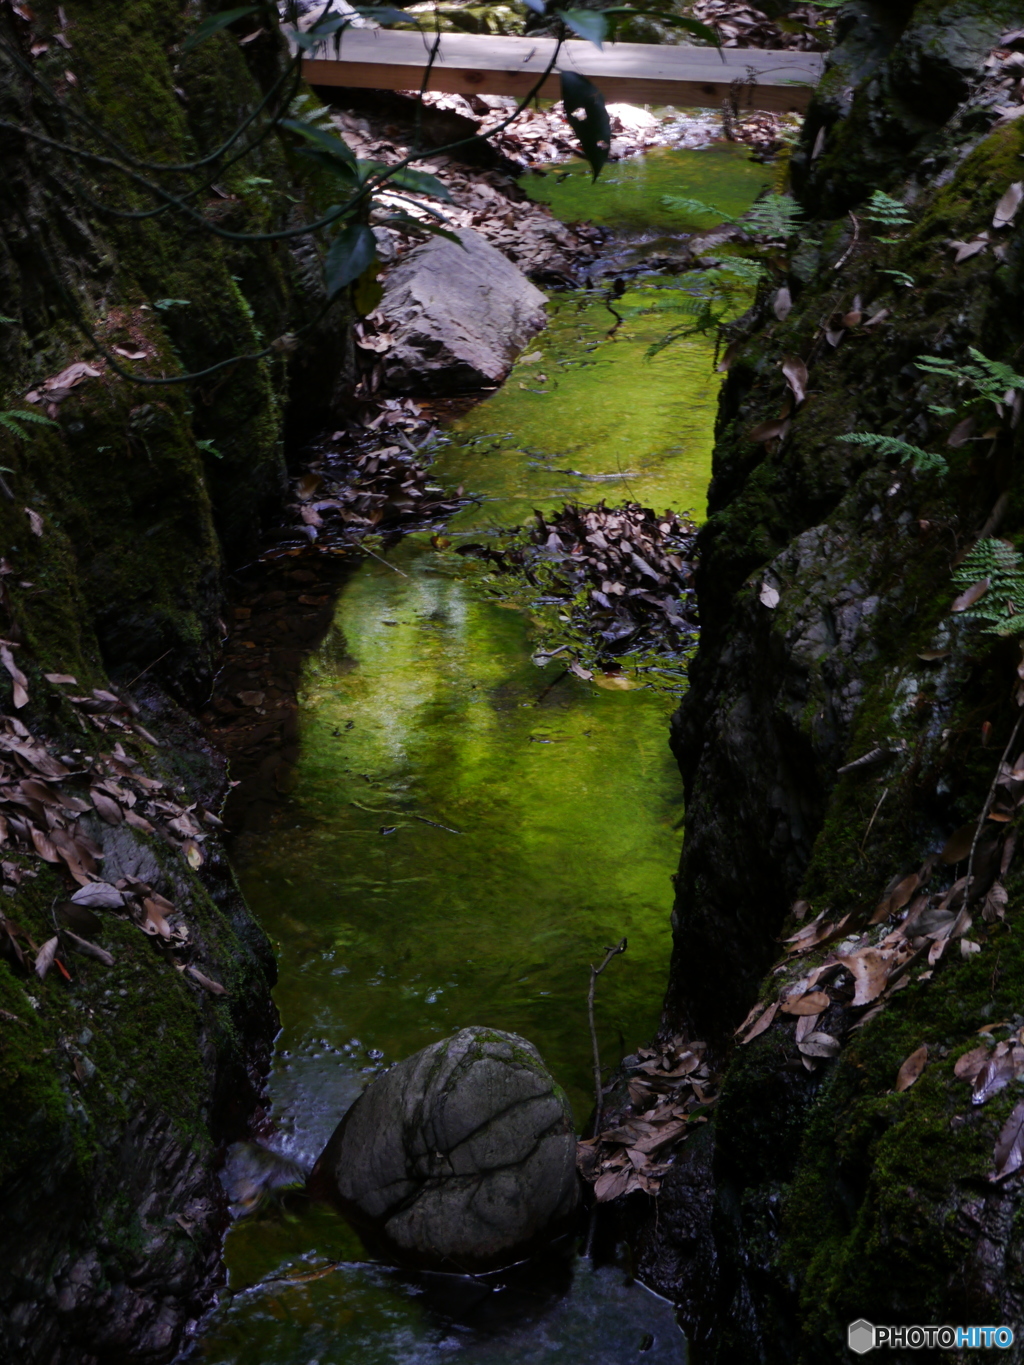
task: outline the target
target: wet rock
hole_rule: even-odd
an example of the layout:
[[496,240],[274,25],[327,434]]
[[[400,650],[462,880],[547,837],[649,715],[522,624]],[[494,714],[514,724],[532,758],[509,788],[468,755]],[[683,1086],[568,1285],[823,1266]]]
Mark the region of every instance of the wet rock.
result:
[[401,392],[455,392],[496,384],[503,380],[524,343],[545,325],[544,296],[507,257],[469,228],[457,231],[462,246],[439,236],[410,251],[387,278],[381,309],[394,342],[382,361],[388,387]]
[[570,1105],[533,1046],[515,1034],[469,1026],[402,1061],[371,1084],[342,1120],[313,1169],[309,1191],[340,1206],[371,1246],[397,1259],[425,1266],[477,1270],[508,1263],[566,1225],[579,1200]]

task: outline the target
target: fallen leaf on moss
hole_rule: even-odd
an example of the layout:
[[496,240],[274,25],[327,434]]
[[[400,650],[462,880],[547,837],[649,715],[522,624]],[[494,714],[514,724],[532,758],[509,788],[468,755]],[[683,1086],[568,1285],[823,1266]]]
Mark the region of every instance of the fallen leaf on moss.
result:
[[790,998],[780,1004],[780,1008],[783,1013],[794,1015],[809,1015],[823,1012],[830,1004],[830,997],[824,991],[812,991],[796,998]]
[[208,977],[194,966],[189,966],[186,971],[205,989],[212,994],[219,995],[227,995],[228,993],[224,986]]
[[925,1043],[917,1049],[904,1061],[899,1070],[894,1087],[897,1092],[902,1092],[910,1088],[919,1078],[927,1064],[928,1056],[928,1048]]
[[41,980],[45,978],[52,964],[59,945],[59,938],[55,936],[48,940],[39,948],[35,958],[35,970],[37,975]]
[[1005,1178],[1019,1169],[1024,1161],[1024,1101],[1020,1101],[1014,1108],[1001,1131],[994,1150],[995,1171],[989,1178],[993,1181],[997,1181]]
[[779,1002],[775,1001],[767,1007],[746,1035],[741,1040],[745,1045],[767,1030],[779,1009]]
[[824,1032],[813,1032],[805,1039],[797,1044],[800,1052],[809,1057],[831,1058],[836,1056],[840,1050],[840,1041],[833,1036]]
[[1024,182],[1013,182],[999,200],[994,211],[992,226],[998,230],[1013,223],[1024,197]]

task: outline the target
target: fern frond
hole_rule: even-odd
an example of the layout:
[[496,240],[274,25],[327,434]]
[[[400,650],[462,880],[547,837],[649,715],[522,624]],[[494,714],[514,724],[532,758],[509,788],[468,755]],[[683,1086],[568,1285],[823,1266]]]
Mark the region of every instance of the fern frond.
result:
[[874,450],[883,456],[898,456],[902,462],[912,461],[914,469],[921,472],[932,470],[944,472],[948,467],[943,455],[928,451],[897,438],[875,433],[860,433],[843,434],[836,439],[842,442]]
[[987,633],[1005,636],[1024,633],[1024,560],[1014,546],[999,538],[987,537],[977,542],[954,572],[953,583],[962,590],[984,579],[989,581],[989,590],[973,606],[963,613],[964,619],[980,624]]
[[745,213],[739,221],[746,231],[756,236],[788,238],[799,230],[803,216],[802,210],[790,196],[774,193],[759,200]]
[[876,189],[861,212],[861,216],[869,221],[879,223],[885,227],[890,228],[910,225],[912,221],[903,203]]
[[6,411],[4,415],[24,421],[41,425],[58,426],[57,422],[39,412],[28,410],[11,409]]
[[736,218],[717,206],[695,199],[670,195],[662,195],[661,200],[663,206],[679,210],[684,213],[715,217],[721,221],[730,222],[737,222]]
[[23,440],[27,438],[28,434],[7,412],[0,412],[0,426],[13,434],[19,439]]

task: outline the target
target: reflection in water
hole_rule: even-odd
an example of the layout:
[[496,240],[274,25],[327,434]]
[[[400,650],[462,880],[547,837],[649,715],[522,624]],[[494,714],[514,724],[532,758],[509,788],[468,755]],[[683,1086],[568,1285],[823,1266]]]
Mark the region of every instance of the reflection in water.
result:
[[[565,675],[558,660],[534,663],[529,615],[508,608],[458,556],[414,535],[389,552],[394,568],[368,559],[345,585],[330,637],[307,667],[301,704],[301,752],[291,789],[268,829],[242,837],[234,853],[244,893],[277,947],[281,976],[275,995],[284,1022],[270,1082],[275,1150],[308,1167],[366,1080],[379,1068],[468,1023],[515,1030],[536,1044],[584,1122],[591,1105],[585,1007],[588,964],[624,935],[630,948],[601,979],[598,1013],[603,1057],[609,1064],[654,1031],[669,948],[670,877],[677,859],[683,793],[666,741],[672,697],[652,690],[611,688]],[[226,1365],[433,1365],[456,1357],[473,1365],[626,1365],[678,1365],[686,1351],[671,1308],[628,1280],[621,1268],[568,1261],[519,1279],[411,1276],[368,1262],[340,1217],[286,1192],[234,1226],[227,1243],[228,1290],[198,1347],[205,1360]],[[591,296],[563,296],[552,304],[552,324],[521,360],[504,389],[458,422],[434,469],[439,480],[482,495],[449,529],[454,542],[569,499],[623,499],[703,513],[717,384],[706,341],[681,342],[649,362],[644,353],[687,305],[685,281],[634,283],[616,305],[627,319],[610,340],[611,315]],[[761,183],[750,177],[741,209]]]

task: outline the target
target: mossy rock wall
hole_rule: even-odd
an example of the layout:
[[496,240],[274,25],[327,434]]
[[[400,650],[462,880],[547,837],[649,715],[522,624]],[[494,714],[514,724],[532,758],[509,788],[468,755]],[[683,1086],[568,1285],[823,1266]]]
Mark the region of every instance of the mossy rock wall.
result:
[[[1000,119],[983,63],[1003,30],[1021,26],[1020,7],[964,3],[844,8],[845,40],[809,119],[797,167],[803,201],[815,218],[798,253],[740,326],[719,414],[708,520],[699,537],[702,642],[672,735],[687,789],[687,826],[674,914],[675,947],[665,1023],[712,1038],[726,1069],[715,1125],[713,1255],[694,1231],[647,1256],[647,1272],[664,1289],[691,1280],[697,1246],[702,1270],[685,1308],[703,1360],[828,1362],[848,1358],[845,1324],[862,1316],[875,1323],[1016,1323],[1024,1287],[1018,1239],[1024,1192],[1018,1177],[992,1182],[994,1141],[1022,1092],[1018,1081],[977,1109],[952,1067],[988,1024],[1022,1019],[1024,880],[1011,862],[1006,924],[975,924],[976,954],[950,950],[926,976],[921,967],[863,1027],[841,988],[816,1026],[841,1040],[840,1056],[807,1070],[794,1038],[797,1019],[783,1014],[749,1045],[729,1041],[749,1009],[824,960],[828,946],[785,969],[783,939],[798,929],[793,902],[862,927],[895,879],[914,871],[980,810],[1016,718],[1017,647],[951,615],[954,564],[981,532],[1020,544],[1024,531],[1023,426],[997,422],[999,437],[944,446],[951,420],[930,412],[940,393],[913,363],[923,353],[963,361],[970,345],[1020,371],[1024,339],[1024,223],[994,231],[993,209],[1009,185],[1024,178],[1024,120]],[[784,357],[808,362],[808,396],[783,443],[752,443],[747,433],[785,410]],[[883,433],[942,454],[948,469],[929,473],[836,439],[849,432]],[[858,216],[874,188],[909,202],[915,223],[900,243],[883,243]],[[871,328],[850,325],[837,348],[826,342],[823,323],[859,305],[865,319],[888,310]],[[924,1043],[930,1050],[922,1079],[901,1094],[894,1089],[900,1065]],[[956,265],[950,244],[987,232],[986,250]],[[785,281],[796,302],[783,322],[773,311],[774,289]],[[928,92],[945,80],[950,96],[939,110]],[[949,885],[955,872],[939,865],[930,887]],[[875,751],[874,761],[840,775],[840,767]]]
[[[284,488],[284,414],[300,433],[344,402],[351,344],[344,305],[312,327],[322,302],[319,261],[307,237],[252,245],[213,237],[176,212],[138,217],[160,203],[143,186],[97,159],[111,150],[231,232],[274,231],[301,223],[324,199],[274,132],[234,165],[224,157],[208,171],[156,172],[147,163],[189,163],[226,139],[280,81],[286,58],[271,9],[182,56],[179,44],[203,14],[181,0],[46,0],[0,17],[0,410],[48,411],[56,426],[29,425],[25,440],[0,423],[0,630],[28,681],[29,704],[18,710],[7,671],[0,677],[0,709],[59,754],[108,752],[118,740],[181,801],[217,811],[227,785],[223,761],[208,751],[185,709],[207,698],[217,660],[224,570],[252,552]],[[206,992],[127,921],[112,920],[103,939],[116,965],[76,958],[69,983],[53,971],[42,981],[0,958],[0,1356],[13,1362],[169,1360],[203,1307],[218,1269],[225,1204],[214,1169],[217,1144],[242,1134],[259,1097],[261,1072],[275,1027],[272,956],[212,838],[199,874],[160,839],[119,826],[102,875],[137,870],[186,914],[204,973],[226,986],[225,997]],[[6,848],[3,857],[40,873],[18,884],[5,871],[2,907],[39,945],[52,931],[53,904],[74,888],[58,871]],[[128,732],[95,733],[46,674],[73,674],[79,694],[112,687],[136,704],[159,749]],[[129,371],[174,378],[299,332],[266,360],[231,366],[196,384],[136,385],[101,360],[79,322]],[[53,399],[44,382],[79,361],[98,371]],[[72,144],[94,157],[68,156],[55,144]],[[264,31],[242,47],[237,38],[258,27]]]

